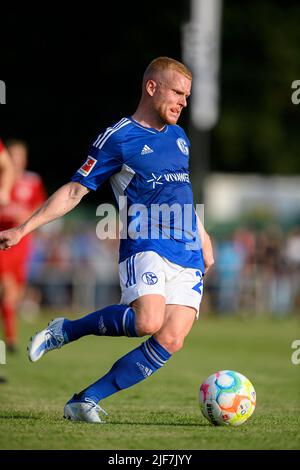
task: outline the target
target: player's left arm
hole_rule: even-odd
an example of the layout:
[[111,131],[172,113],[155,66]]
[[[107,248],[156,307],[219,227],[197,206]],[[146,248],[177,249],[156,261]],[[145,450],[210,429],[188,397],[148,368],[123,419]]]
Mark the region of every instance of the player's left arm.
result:
[[198,230],[202,245],[203,255],[206,272],[211,268],[214,263],[214,259],[213,248],[212,243],[210,237],[204,228],[197,213],[196,214],[197,220]]

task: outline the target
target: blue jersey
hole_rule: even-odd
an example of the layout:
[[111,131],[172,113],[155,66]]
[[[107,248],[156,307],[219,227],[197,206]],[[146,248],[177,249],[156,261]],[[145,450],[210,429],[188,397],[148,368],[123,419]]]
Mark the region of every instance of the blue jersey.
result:
[[189,141],[183,129],[177,125],[166,125],[162,131],[142,126],[131,118],[124,118],[113,126],[106,129],[97,138],[90,148],[86,162],[71,179],[93,190],[97,190],[102,183],[109,178],[117,201],[123,196],[123,202],[126,196],[127,209],[126,216],[127,235],[121,237],[119,262],[139,252],[152,251],[181,266],[199,269],[204,273],[203,255],[198,231],[188,167],[189,159]]

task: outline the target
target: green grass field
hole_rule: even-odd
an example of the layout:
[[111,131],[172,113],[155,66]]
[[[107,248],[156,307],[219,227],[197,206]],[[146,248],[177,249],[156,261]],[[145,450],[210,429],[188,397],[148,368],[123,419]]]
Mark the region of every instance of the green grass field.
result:
[[[102,405],[109,414],[106,424],[100,425],[67,421],[62,418],[63,406],[72,395],[105,373],[117,358],[139,344],[140,339],[87,337],[60,350],[52,352],[33,365],[28,361],[26,351],[27,341],[31,334],[45,326],[48,321],[46,317],[34,324],[21,324],[21,348],[17,355],[7,355],[7,365],[0,365],[0,374],[8,379],[7,384],[0,384],[0,449],[155,449],[181,450],[185,449],[300,449],[300,365],[293,365],[291,361],[291,341],[300,338],[299,319],[279,320],[275,319],[203,318],[196,323],[181,352],[177,353],[163,369],[135,387],[121,392],[103,401]],[[221,369],[234,369],[246,375],[254,384],[257,394],[257,408],[251,419],[239,428],[213,427],[201,416],[198,406],[198,390],[201,383],[209,374]]]

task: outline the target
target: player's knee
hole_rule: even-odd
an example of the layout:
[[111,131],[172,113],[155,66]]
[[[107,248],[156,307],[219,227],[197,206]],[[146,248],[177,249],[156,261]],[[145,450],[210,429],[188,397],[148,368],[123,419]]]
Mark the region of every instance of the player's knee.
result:
[[136,319],[136,329],[140,336],[148,335],[152,335],[156,333],[161,328],[162,324],[162,320],[159,318],[155,318],[154,316],[148,315],[147,316],[147,312],[145,315],[139,315]]
[[171,354],[173,354],[177,352],[182,348],[184,343],[184,339],[171,335],[158,339],[159,343]]

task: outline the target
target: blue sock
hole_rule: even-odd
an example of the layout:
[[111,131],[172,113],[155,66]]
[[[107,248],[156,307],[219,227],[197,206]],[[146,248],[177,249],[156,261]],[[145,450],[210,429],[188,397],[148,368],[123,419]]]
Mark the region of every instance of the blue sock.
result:
[[97,381],[78,394],[74,398],[82,401],[86,398],[92,399],[96,403],[105,398],[119,391],[134,385],[143,380],[162,367],[172,355],[167,350],[159,344],[157,340],[152,336],[138,347],[121,358],[114,364],[109,372]]
[[133,309],[127,305],[113,305],[97,311],[77,320],[71,321],[66,319],[63,324],[64,336],[67,336],[67,343],[78,339],[83,336],[89,335],[108,336],[120,336],[139,337],[135,329],[135,314]]

